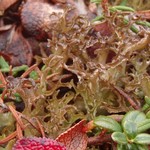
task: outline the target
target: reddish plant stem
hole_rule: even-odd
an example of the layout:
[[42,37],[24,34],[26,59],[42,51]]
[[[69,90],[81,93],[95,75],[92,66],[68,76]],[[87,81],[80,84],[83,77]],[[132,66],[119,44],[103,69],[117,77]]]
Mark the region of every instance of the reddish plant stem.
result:
[[5,138],[0,140],[0,145],[4,144],[9,141],[16,137],[17,135],[17,131],[16,131],[12,133]]
[[7,87],[5,87],[1,95],[1,97],[4,101],[5,94],[7,93]]
[[42,137],[46,137],[45,134],[43,126],[38,119],[39,118],[34,118],[36,121],[40,130],[40,132],[42,136]]
[[111,136],[111,134],[106,134],[102,136],[91,137],[88,139],[88,143],[89,147],[91,145],[98,145],[106,143],[112,141]]
[[[43,130],[45,130],[42,128],[42,124],[40,127],[39,124],[38,125],[39,127],[38,127],[33,123],[32,119],[36,119],[35,118],[30,119],[23,115],[24,114],[19,113],[23,119],[24,119],[29,122],[29,124],[33,126],[39,133],[41,133],[42,136],[45,137],[45,134]],[[41,122],[37,122],[39,123]],[[38,120],[36,120],[36,121],[37,121]]]
[[21,128],[23,131],[25,128],[25,127],[20,117],[15,109],[16,108],[14,108],[10,105],[8,106],[9,110],[13,113],[12,114]]
[[104,15],[109,16],[108,1],[109,0],[102,0],[101,5],[103,9],[104,13]]
[[39,75],[41,75],[41,73],[37,66],[37,64],[34,64],[34,65],[27,69],[21,76],[23,78],[24,78],[30,74],[33,70],[36,70]]
[[139,106],[135,103],[133,99],[132,100],[128,94],[127,94],[121,89],[116,86],[113,86],[117,92],[125,98],[126,98],[129,103],[130,103],[133,108],[137,110],[140,109],[140,106]]
[[6,85],[7,83],[1,71],[0,72],[0,79],[3,85]]
[[22,130],[19,124],[18,123],[17,121],[16,125],[17,137],[19,139],[23,138],[23,135]]

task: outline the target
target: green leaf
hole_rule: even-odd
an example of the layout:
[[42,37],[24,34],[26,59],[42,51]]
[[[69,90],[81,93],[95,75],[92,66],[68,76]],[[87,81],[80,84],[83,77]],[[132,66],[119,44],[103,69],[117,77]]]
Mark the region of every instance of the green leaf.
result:
[[122,130],[122,129],[119,123],[113,119],[109,117],[105,116],[99,116],[94,119],[94,124],[101,127],[112,131],[115,131],[118,132],[116,131],[121,132]]
[[146,97],[144,98],[146,103],[149,105],[150,105],[150,98],[148,96],[144,96]]
[[[130,28],[134,33],[138,33],[139,32],[138,28],[134,25],[132,24]],[[124,22],[125,24],[129,24],[129,20],[125,18],[124,17]]]
[[120,144],[127,144],[128,142],[125,134],[121,132],[114,132],[111,136],[113,140],[114,141]]
[[136,24],[144,26],[150,27],[150,23],[146,21],[136,21]]
[[93,3],[99,4],[103,1],[101,0],[90,0],[91,3]]
[[132,144],[127,144],[126,147],[127,147],[126,150],[138,150],[138,148],[137,144],[131,143]]
[[[10,70],[9,64],[8,64],[2,56],[0,56],[0,70],[3,72],[9,72]],[[12,72],[14,76],[17,75],[18,72],[27,70],[28,68],[28,66],[26,65],[21,65],[23,66],[18,66],[13,68],[12,71]]]
[[15,76],[19,73],[18,72],[22,71],[26,71],[28,68],[28,66],[26,65],[21,65],[23,66],[18,66],[13,68],[12,70],[13,74],[13,76]]
[[[125,144],[119,144],[117,145],[117,150],[147,150],[147,149],[142,149],[142,148],[145,148],[145,146],[144,147],[137,144],[131,143],[131,144],[126,144],[126,145]],[[141,148],[141,149],[140,149]]]
[[124,131],[128,136],[131,140],[132,139],[136,137],[135,136],[137,135],[137,127],[136,123],[135,123],[131,121],[125,121],[123,125]]
[[150,129],[150,119],[145,119],[145,120],[138,124],[137,128],[138,127],[138,128],[137,131],[138,129],[138,133],[143,132],[149,129]]
[[150,109],[146,114],[146,118],[150,119]]
[[117,150],[126,150],[126,145],[122,144],[117,144]]
[[138,150],[149,150],[147,145],[143,145],[137,144],[136,143]]
[[117,146],[117,150],[139,150],[137,144],[132,144],[134,143],[130,144],[123,144],[125,145],[121,144],[118,144]]
[[14,93],[16,103],[17,102],[21,102],[22,101],[21,97],[19,93]]
[[1,55],[0,58],[0,67],[1,71],[4,70],[9,70],[9,65]]
[[116,6],[110,7],[110,9],[115,10],[130,11],[134,12],[135,10],[133,8],[125,6],[120,6],[122,5],[118,6],[120,5]]
[[150,134],[142,133],[140,134],[138,134],[133,140],[135,143],[140,144],[150,144]]
[[35,71],[33,71],[29,74],[30,78],[31,78],[35,80],[38,79],[38,73]]
[[143,111],[145,111],[150,107],[147,103],[143,105],[142,110]]
[[104,19],[104,16],[102,15],[100,16],[96,16],[92,21],[92,22],[99,21],[100,21]]
[[126,5],[128,0],[122,0],[120,4],[121,6],[125,6]]
[[142,112],[135,110],[136,111],[131,111],[127,113],[124,117],[122,121],[122,125],[124,128],[124,123],[130,121],[128,122],[133,122],[137,124],[137,125],[146,119],[146,115]]

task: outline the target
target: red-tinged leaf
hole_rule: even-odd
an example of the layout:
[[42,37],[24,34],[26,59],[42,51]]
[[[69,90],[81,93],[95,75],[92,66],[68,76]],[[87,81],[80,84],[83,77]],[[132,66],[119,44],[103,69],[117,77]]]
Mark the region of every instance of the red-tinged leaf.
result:
[[99,32],[102,36],[111,36],[113,32],[113,29],[110,23],[106,21],[103,22],[94,26],[95,31]]
[[69,129],[68,130],[57,137],[56,140],[57,141],[64,144],[66,146],[67,150],[85,150],[87,146],[87,144],[88,138],[86,134],[83,130],[84,126],[86,121],[84,120],[81,121]]

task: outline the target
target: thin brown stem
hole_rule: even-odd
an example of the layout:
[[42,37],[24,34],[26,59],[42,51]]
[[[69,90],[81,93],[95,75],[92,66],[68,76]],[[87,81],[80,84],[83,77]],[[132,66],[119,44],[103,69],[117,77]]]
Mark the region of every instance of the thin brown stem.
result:
[[128,94],[127,94],[121,89],[116,86],[114,86],[115,90],[125,98],[126,98],[129,103],[130,103],[133,108],[137,110],[140,109],[140,106],[137,105],[133,99],[132,100]]
[[35,71],[35,69],[37,66],[37,64],[34,64],[34,65],[27,69],[21,76],[23,78],[24,78],[30,74],[34,69]]
[[98,145],[112,141],[111,136],[111,134],[104,134],[106,135],[100,136],[91,137],[88,139],[88,143],[89,147],[91,145]]
[[0,145],[4,144],[8,142],[17,136],[17,131],[16,131],[12,133],[5,138],[0,140]]
[[21,129],[24,129],[25,127],[20,117],[15,109],[10,105],[8,107],[9,109],[12,113],[18,124],[20,125]]
[[24,138],[23,137],[23,136],[21,128],[19,124],[17,123],[16,122],[16,127],[17,135],[18,139]]

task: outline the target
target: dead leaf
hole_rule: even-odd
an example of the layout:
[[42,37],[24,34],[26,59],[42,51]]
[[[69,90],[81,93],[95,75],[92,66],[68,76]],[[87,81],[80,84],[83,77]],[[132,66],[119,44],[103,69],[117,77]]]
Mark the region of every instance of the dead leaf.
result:
[[150,22],[150,10],[145,10],[143,11],[138,11],[137,10],[136,15],[142,18],[143,19],[149,20]]
[[13,30],[14,32],[13,27],[14,26],[5,25],[7,26],[4,26],[0,27],[0,42],[1,40],[0,45],[0,51],[5,50],[8,42],[10,41],[13,34]]
[[88,138],[86,134],[83,130],[83,128],[86,122],[87,121],[83,120],[81,121],[69,129],[65,132],[60,135],[56,138],[56,141],[63,143],[67,148],[67,150],[85,150],[87,146],[87,144]]
[[3,52],[10,56],[10,64],[14,66],[17,66],[25,64],[30,65],[32,60],[32,52],[31,47],[26,39],[22,36],[21,29],[19,28],[15,30],[15,29],[14,27],[12,32],[11,30],[11,34],[13,34],[8,38],[9,42],[7,41],[6,46],[5,44],[6,48]]
[[66,3],[66,0],[51,0],[52,2],[57,3]]
[[0,15],[3,15],[4,11],[16,2],[19,0],[0,0]]
[[98,32],[103,36],[108,36],[112,35],[113,31],[113,29],[110,23],[106,21],[95,25],[94,28],[97,32]]

